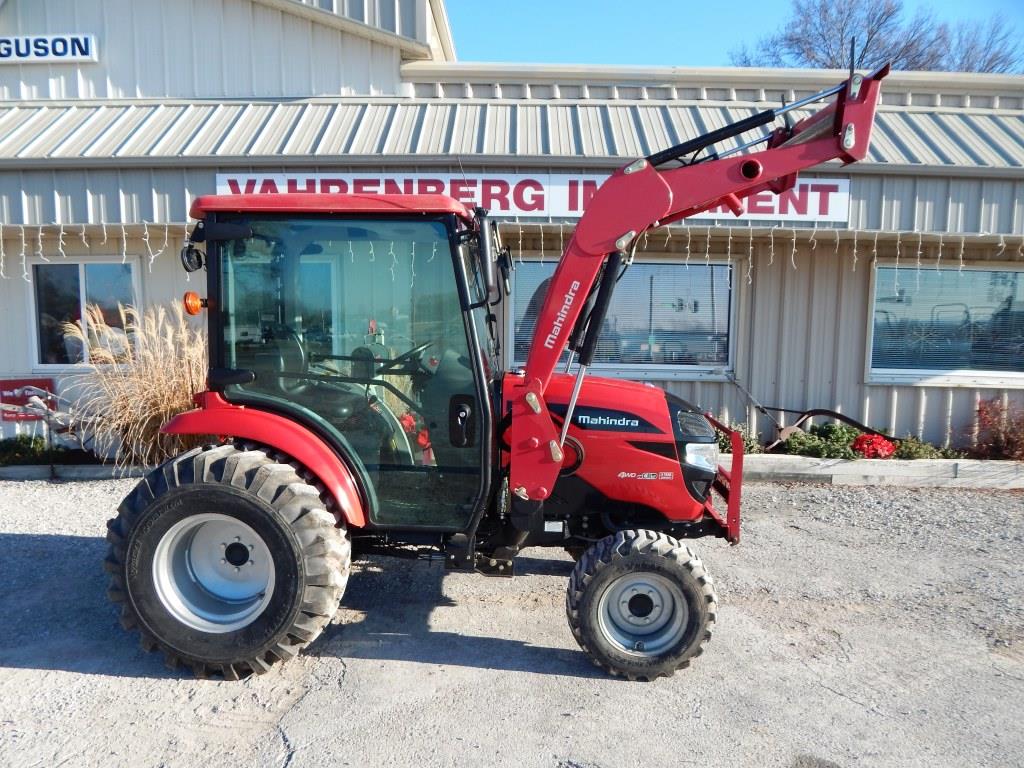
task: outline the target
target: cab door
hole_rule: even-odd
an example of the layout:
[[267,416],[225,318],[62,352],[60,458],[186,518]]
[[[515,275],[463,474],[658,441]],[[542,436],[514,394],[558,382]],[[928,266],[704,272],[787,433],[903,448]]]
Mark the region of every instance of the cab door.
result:
[[249,222],[255,236],[222,249],[220,271],[225,316],[223,326],[225,366],[255,370],[254,383],[229,387],[225,393],[230,401],[270,405],[328,432],[349,456],[371,498],[370,521],[377,526],[461,530],[468,526],[483,492],[481,365],[467,318],[463,265],[452,252],[449,220],[358,219],[281,217]]

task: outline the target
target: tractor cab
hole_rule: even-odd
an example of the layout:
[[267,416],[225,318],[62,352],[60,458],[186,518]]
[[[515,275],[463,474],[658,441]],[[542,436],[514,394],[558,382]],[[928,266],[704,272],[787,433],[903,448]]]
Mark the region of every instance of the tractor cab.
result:
[[490,456],[483,430],[489,430],[491,385],[498,372],[496,343],[486,328],[487,297],[477,255],[477,215],[450,198],[423,196],[387,199],[356,196],[292,195],[198,198],[193,209],[199,239],[206,243],[211,361],[210,386],[232,404],[258,407],[303,424],[347,458],[364,496],[371,525],[454,531],[467,528],[485,492]]

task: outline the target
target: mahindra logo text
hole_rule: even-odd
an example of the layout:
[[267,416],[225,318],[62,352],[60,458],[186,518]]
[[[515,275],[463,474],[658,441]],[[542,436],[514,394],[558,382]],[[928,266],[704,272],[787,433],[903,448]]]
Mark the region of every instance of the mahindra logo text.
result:
[[637,427],[641,426],[639,420],[631,418],[625,416],[621,417],[595,416],[581,414],[576,417],[576,422],[582,426],[616,426]]
[[544,342],[544,347],[548,349],[553,349],[562,331],[562,327],[576,297],[576,294],[580,287],[579,281],[573,281],[569,289],[564,295],[563,300],[563,304],[555,318],[551,331],[547,336]]

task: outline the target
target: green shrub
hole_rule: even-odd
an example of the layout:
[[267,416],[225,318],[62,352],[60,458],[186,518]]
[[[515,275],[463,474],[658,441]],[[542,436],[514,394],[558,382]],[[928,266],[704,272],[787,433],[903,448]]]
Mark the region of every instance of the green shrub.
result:
[[944,451],[941,449],[929,443],[923,441],[913,436],[909,435],[900,439],[897,445],[893,458],[898,459],[929,459],[944,458]]
[[[751,431],[746,423],[733,422],[728,425],[730,429],[738,431],[742,437],[744,454],[754,454],[763,453],[764,449],[759,440],[757,434]],[[717,435],[720,452],[731,453],[731,436],[718,432]]]
[[46,440],[38,436],[19,435],[12,438],[0,440],[0,466],[46,464],[50,463],[51,458],[58,458],[64,449],[54,448],[52,452],[47,449]]
[[861,431],[847,425],[839,423],[829,423],[822,425],[813,425],[808,432],[799,431],[792,434],[785,442],[785,453],[821,458],[858,459],[850,444]]

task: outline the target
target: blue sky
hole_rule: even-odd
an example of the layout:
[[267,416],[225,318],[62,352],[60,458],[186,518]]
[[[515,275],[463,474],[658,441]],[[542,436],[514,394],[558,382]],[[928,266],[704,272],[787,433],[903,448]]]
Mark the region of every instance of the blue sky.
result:
[[[483,2],[476,0],[446,0],[459,60],[536,63],[691,66],[730,66],[728,52],[741,43],[751,44],[762,35],[780,26],[790,7],[788,0],[734,0],[729,3],[683,0],[514,0]],[[906,1],[906,7],[930,6],[941,20],[986,19],[998,11],[1024,34],[1024,0],[936,0],[932,2]]]

